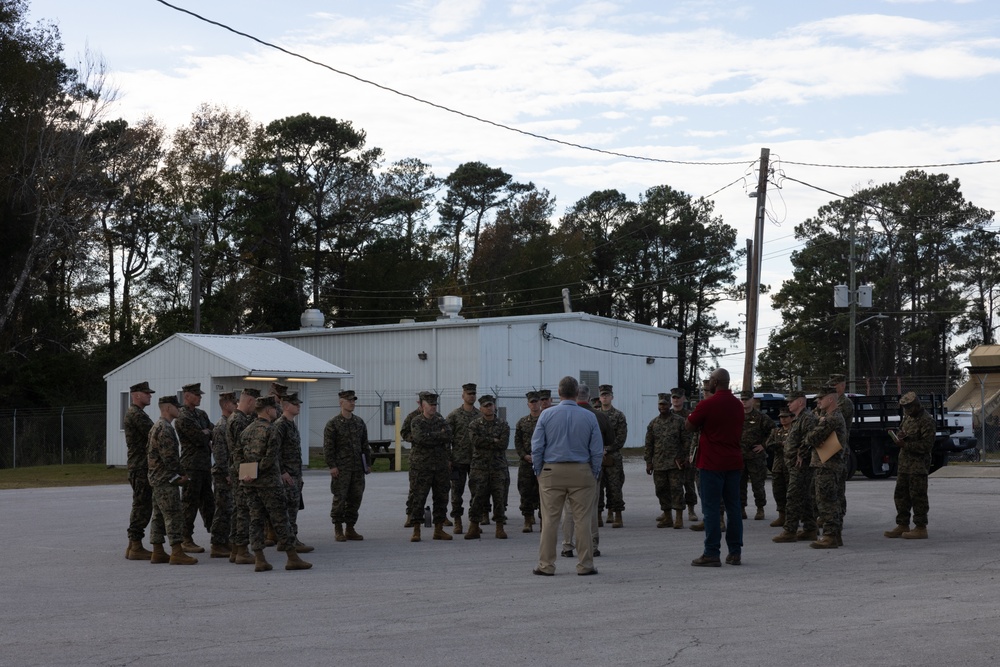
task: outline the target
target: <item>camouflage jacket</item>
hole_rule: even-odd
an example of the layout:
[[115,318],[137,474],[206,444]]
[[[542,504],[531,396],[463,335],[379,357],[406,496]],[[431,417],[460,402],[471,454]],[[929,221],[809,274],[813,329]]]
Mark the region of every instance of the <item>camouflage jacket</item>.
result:
[[324,429],[324,455],[327,468],[336,468],[346,471],[357,471],[364,472],[364,461],[370,468],[372,461],[372,451],[369,445],[366,424],[364,420],[356,416],[345,418],[342,414],[338,414],[329,420]]
[[676,413],[670,413],[666,416],[659,415],[650,421],[647,427],[645,438],[644,460],[656,471],[678,470],[676,463],[678,460],[686,462],[688,454],[688,440],[685,429],[685,420]]
[[446,468],[451,460],[452,452],[452,430],[446,419],[436,412],[433,416],[427,417],[422,414],[415,416],[411,423],[411,441],[410,466],[412,471],[414,466],[430,469]]
[[787,470],[784,457],[784,443],[790,429],[782,426],[777,426],[771,432],[765,444],[765,452],[770,452],[773,458],[772,463],[772,473],[781,473]]
[[898,472],[912,474],[928,474],[931,461],[931,454],[935,437],[935,423],[933,417],[922,408],[918,414],[904,416],[899,431],[903,437],[898,460]]
[[838,396],[838,406],[844,418],[848,434],[849,435],[854,419],[854,406],[852,401],[846,394]]
[[239,465],[244,462],[242,449],[239,443],[239,438],[245,428],[253,422],[253,417],[238,410],[235,410],[228,420],[226,434],[226,440],[229,452],[229,457],[230,473],[234,480],[236,479]]
[[[843,470],[844,464],[844,454],[847,444],[847,436],[846,423],[839,410],[834,410],[819,418],[816,424],[805,435],[804,440],[806,447],[812,450],[809,467],[816,468],[824,468],[839,471]],[[826,461],[822,462],[816,449],[821,446],[831,433],[836,433],[842,449]]]
[[626,418],[623,412],[612,406],[611,408],[603,412],[607,417],[614,435],[612,444],[607,448],[609,454],[613,455],[616,461],[621,461],[622,456],[621,451],[625,445],[627,440],[628,428]]
[[[184,469],[195,471],[209,471],[211,467],[211,431],[213,426],[206,412],[198,408],[190,408],[186,406],[181,408],[179,417],[175,420],[175,427],[181,443],[181,462]],[[206,428],[210,433],[205,433]]]
[[243,482],[244,485],[254,487],[276,487],[281,486],[280,454],[281,446],[278,432],[274,425],[265,419],[258,418],[244,429],[239,438],[239,444],[242,451],[242,458],[244,463],[251,463],[256,462],[258,466],[257,478],[249,482]]
[[790,468],[796,466],[797,458],[801,457],[805,465],[808,466],[809,460],[808,455],[809,453],[804,441],[805,436],[815,425],[817,421],[816,415],[809,408],[804,408],[800,414],[794,418],[784,442],[784,453],[786,465]]
[[410,442],[411,434],[411,425],[413,418],[420,414],[421,414],[421,409],[417,408],[407,415],[404,419],[400,429],[400,436],[402,440]]
[[465,436],[468,428],[472,421],[480,416],[480,411],[473,407],[472,411],[466,411],[460,406],[451,412],[447,417],[447,422],[451,429],[453,439],[452,462],[457,465],[470,465],[472,458],[472,451],[471,444]]
[[523,458],[531,454],[531,438],[538,420],[538,416],[533,416],[529,414],[519,419],[515,426],[514,445],[520,464],[530,466],[531,464]]
[[168,484],[172,478],[183,474],[179,453],[179,445],[176,432],[171,423],[165,419],[161,418],[155,424],[150,431],[148,439],[147,456],[148,480],[151,485],[157,485]]
[[302,478],[302,454],[300,434],[296,423],[282,415],[274,423],[280,442],[280,465],[281,473],[287,473],[297,480]]
[[153,422],[147,413],[136,405],[131,404],[124,417],[124,433],[127,446],[127,470],[132,471],[147,471],[147,451],[150,431],[153,427]]
[[[689,456],[693,449],[697,444],[699,440],[699,431],[687,431],[685,428],[685,435],[687,442]],[[672,411],[672,413],[682,418],[685,423],[690,412],[691,411],[683,407],[680,411]]]
[[753,448],[758,445],[764,446],[774,427],[773,420],[756,409],[752,409],[749,413],[745,413],[744,422],[741,438],[741,449],[744,460],[749,459],[760,459],[766,457],[766,450],[754,453]]
[[508,424],[496,417],[492,420],[487,420],[481,416],[470,423],[466,431],[466,438],[472,450],[471,468],[481,470],[504,470],[508,468],[506,453],[510,437],[510,429]]
[[212,449],[213,463],[211,471],[213,475],[226,476],[230,475],[229,466],[229,452],[226,434],[228,423],[228,418],[224,416],[214,425],[212,436]]

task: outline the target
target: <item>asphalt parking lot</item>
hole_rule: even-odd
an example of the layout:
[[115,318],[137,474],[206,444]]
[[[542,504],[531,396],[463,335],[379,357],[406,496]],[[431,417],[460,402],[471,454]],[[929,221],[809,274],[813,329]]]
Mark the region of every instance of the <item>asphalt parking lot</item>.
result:
[[[993,476],[955,477],[956,469],[945,469],[930,479],[929,541],[888,540],[881,533],[894,525],[893,480],[850,480],[843,548],[829,551],[772,543],[773,502],[764,521],[746,521],[742,567],[693,568],[688,563],[701,552],[702,532],[655,528],[656,505],[651,481],[638,461],[627,464],[625,528],[602,528],[598,577],[576,577],[570,559],[560,559],[555,578],[531,576],[537,557],[538,533],[521,534],[515,484],[509,504],[509,540],[495,540],[491,525],[480,540],[410,542],[402,525],[407,475],[385,472],[370,476],[358,529],[364,542],[335,543],[329,517],[329,479],[321,472],[308,471],[299,536],[317,549],[304,557],[315,565],[306,572],[283,571],[284,556],[267,550],[276,570],[262,574],[200,553],[197,566],[157,566],[123,559],[131,489],[125,486],[0,491],[0,514],[3,518],[0,659],[2,665],[454,665],[805,665],[986,665],[995,662],[1000,611],[997,502],[1000,481]],[[205,546],[208,535],[199,527],[194,539]]]

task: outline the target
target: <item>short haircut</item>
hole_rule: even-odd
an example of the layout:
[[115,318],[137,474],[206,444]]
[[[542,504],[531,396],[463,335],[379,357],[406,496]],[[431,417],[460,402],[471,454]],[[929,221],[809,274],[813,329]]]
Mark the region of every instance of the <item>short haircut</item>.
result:
[[558,386],[558,394],[561,399],[575,400],[577,396],[579,384],[576,378],[570,376],[566,376],[560,380]]
[[580,384],[578,388],[576,397],[577,401],[589,401],[591,396],[590,388],[585,384]]

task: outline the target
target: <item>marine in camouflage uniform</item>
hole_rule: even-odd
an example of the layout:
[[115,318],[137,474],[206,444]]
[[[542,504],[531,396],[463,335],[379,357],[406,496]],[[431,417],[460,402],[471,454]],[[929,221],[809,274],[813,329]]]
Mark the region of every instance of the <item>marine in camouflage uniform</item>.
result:
[[434,539],[452,539],[442,528],[447,515],[447,509],[452,449],[452,428],[437,411],[438,395],[432,392],[421,392],[422,413],[411,421],[411,441],[409,502],[414,533],[410,541],[420,541],[420,527],[423,520],[423,510],[429,491],[433,497],[433,522],[435,526]]
[[[787,395],[789,408],[795,416],[789,428],[789,432],[785,439],[784,450],[785,462],[789,475],[785,511],[785,523],[783,532],[771,539],[776,542],[794,542],[800,539],[816,539],[816,513],[811,483],[810,452],[805,448],[804,436],[816,425],[817,418],[807,406],[804,392],[794,391]],[[802,528],[801,534],[796,532],[801,524]]]
[[281,396],[282,415],[273,423],[280,442],[280,466],[289,524],[295,543],[296,550],[300,553],[307,553],[313,551],[313,547],[306,545],[299,540],[297,518],[302,502],[302,490],[304,485],[302,471],[302,453],[300,433],[295,421],[300,411],[301,401],[298,396],[298,392],[291,392]]
[[[839,493],[839,481],[844,472],[843,458],[846,441],[846,424],[842,415],[837,407],[837,392],[832,386],[824,386],[817,394],[817,404],[823,413],[817,422],[804,436],[804,444],[810,451],[810,466],[812,470],[815,493],[816,512],[823,529],[823,536],[809,545],[818,549],[832,549],[842,545],[841,531],[842,527],[842,509]],[[840,450],[825,462],[821,460],[817,450],[834,432],[841,446]]]
[[[614,434],[614,442],[611,447],[606,449],[605,454],[610,456],[610,465],[603,467],[601,477],[601,488],[607,498],[608,520],[612,521],[612,513],[614,513],[612,528],[618,528],[623,526],[621,514],[625,508],[623,494],[624,476],[622,450],[627,440],[628,427],[625,414],[612,406],[613,394],[613,385],[599,385],[600,397],[602,405],[601,409],[608,418]],[[599,497],[598,506],[598,513],[603,513],[605,505]]]
[[784,444],[792,423],[793,415],[787,408],[782,408],[779,418],[780,424],[771,433],[765,445],[765,450],[772,456],[772,492],[776,505],[778,516],[770,525],[774,527],[784,526],[785,520],[785,511],[789,476],[788,467],[784,454]]
[[[447,421],[453,433],[452,465],[450,485],[451,489],[451,515],[455,520],[457,534],[462,532],[461,519],[464,513],[463,499],[472,458],[471,446],[465,436],[466,429],[471,422],[480,416],[480,411],[474,407],[478,385],[471,383],[463,384],[463,404],[447,415]],[[447,518],[444,525],[451,525]]]
[[[687,461],[687,433],[685,429],[685,420],[672,410],[670,394],[660,393],[658,397],[658,405],[659,415],[650,421],[646,429],[644,456],[647,474],[653,475],[655,493],[659,502],[663,518],[658,521],[657,527],[662,528],[671,525],[675,528],[683,528],[683,510],[684,504],[683,471]],[[677,514],[675,518],[670,517],[672,510]]]
[[194,523],[200,511],[206,531],[210,531],[214,514],[214,497],[211,484],[211,437],[214,426],[206,413],[198,407],[203,393],[200,388],[200,383],[193,383],[182,387],[184,404],[174,425],[181,443],[181,464],[189,480],[182,492],[182,503],[185,533],[184,548],[190,552],[203,552],[203,548],[193,542]]
[[[418,395],[418,407],[409,413],[404,419],[400,428],[400,437],[402,441],[410,442],[411,432],[410,426],[413,418],[421,413],[419,394]],[[403,527],[412,527],[411,517],[411,513],[409,505],[409,496],[407,493],[407,498],[405,506],[405,513],[406,519]]]
[[465,436],[472,451],[469,484],[472,495],[470,506],[470,527],[465,539],[474,539],[480,535],[479,525],[487,514],[489,500],[492,499],[494,521],[496,525],[496,537],[503,540],[507,537],[503,527],[506,522],[507,489],[509,477],[509,468],[506,457],[510,436],[510,429],[507,423],[496,416],[495,398],[488,394],[479,398],[481,416],[469,423]]
[[144,381],[130,387],[130,405],[124,417],[124,432],[127,448],[127,466],[129,483],[132,489],[132,502],[127,533],[129,542],[126,552],[126,558],[132,560],[149,560],[151,553],[143,547],[142,542],[153,512],[152,491],[148,477],[147,449],[149,438],[149,433],[153,427],[153,422],[143,408],[151,403],[151,395],[155,392],[149,388],[148,382]]
[[[331,475],[331,490],[333,497],[330,516],[334,524],[336,541],[359,540],[364,538],[355,531],[365,487],[365,477],[370,471],[372,456],[365,421],[353,414],[357,399],[354,390],[345,390],[338,393],[341,412],[329,420],[324,429],[324,456]],[[346,534],[343,527],[346,522]]]
[[222,415],[213,428],[212,437],[212,466],[211,470],[213,482],[215,510],[211,527],[211,557],[229,557],[231,553],[232,513],[233,509],[232,492],[232,479],[229,475],[229,453],[226,438],[228,419],[235,410],[237,400],[235,392],[227,392],[220,395],[219,403]]
[[855,472],[847,469],[850,459],[848,455],[850,444],[850,433],[854,418],[854,406],[852,400],[845,394],[846,386],[846,376],[842,374],[833,374],[828,383],[836,389],[838,396],[838,407],[845,420],[847,434],[844,446],[844,475],[841,476],[838,490],[842,507],[841,516],[846,515],[847,508],[846,493],[846,482],[848,474]]
[[765,483],[767,474],[765,445],[774,425],[771,419],[753,406],[753,391],[742,391],[740,397],[744,406],[744,423],[741,439],[741,448],[744,461],[744,467],[741,477],[741,505],[743,509],[743,518],[746,518],[746,509],[748,502],[748,483],[752,487],[756,509],[755,520],[763,520],[766,501]]
[[[689,460],[682,473],[684,489],[684,502],[688,509],[688,519],[695,522],[699,520],[694,510],[698,502],[697,489],[697,469]],[[672,388],[671,393],[671,404],[673,413],[685,421],[691,412],[683,406],[686,394],[682,388]],[[699,434],[695,432],[686,432],[689,456],[698,440]]]
[[[150,563],[193,564],[198,561],[183,552],[183,517],[180,494],[178,486],[186,482],[180,460],[177,435],[171,421],[176,419],[179,413],[179,405],[175,396],[162,396],[158,401],[161,417],[150,430],[147,448],[148,481],[152,489],[153,509],[150,527],[150,540],[153,547]],[[168,558],[163,548],[165,534],[172,550]]]
[[519,461],[517,482],[520,499],[519,509],[525,520],[523,532],[532,532],[534,523],[534,514],[540,510],[540,499],[537,479],[534,474],[531,462],[531,438],[541,412],[539,392],[530,390],[526,394],[529,410],[529,414],[519,419],[515,426],[514,435],[514,448]]
[[230,477],[233,481],[233,516],[230,541],[236,548],[230,558],[230,562],[239,562],[243,564],[249,564],[255,561],[246,553],[249,542],[249,512],[244,485],[239,482],[239,465],[245,462],[242,449],[239,443],[239,438],[246,427],[250,425],[254,418],[250,415],[261,392],[255,388],[244,388],[241,394],[237,408],[229,418],[226,430],[226,438],[229,454],[229,467]]
[[[900,404],[905,413],[898,432],[900,450],[898,460],[897,477],[894,493],[894,501],[897,512],[895,529],[884,533],[886,537],[901,537],[907,539],[926,539],[929,508],[928,491],[928,478],[935,435],[935,423],[933,417],[923,408],[914,392],[908,392],[901,397]],[[911,532],[909,526],[911,510],[915,527]]]

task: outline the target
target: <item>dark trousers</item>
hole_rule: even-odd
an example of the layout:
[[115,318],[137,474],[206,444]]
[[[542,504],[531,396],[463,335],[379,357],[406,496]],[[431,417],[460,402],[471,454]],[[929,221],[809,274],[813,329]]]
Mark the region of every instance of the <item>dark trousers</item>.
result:
[[728,516],[726,535],[726,542],[729,554],[741,555],[743,526],[741,516],[740,491],[740,482],[742,470],[718,471],[700,469],[700,491],[705,528],[704,556],[719,558],[721,551],[720,505],[724,505]]

